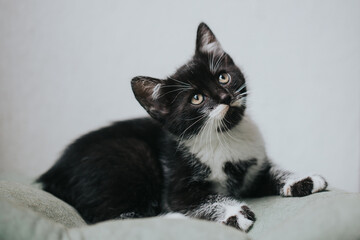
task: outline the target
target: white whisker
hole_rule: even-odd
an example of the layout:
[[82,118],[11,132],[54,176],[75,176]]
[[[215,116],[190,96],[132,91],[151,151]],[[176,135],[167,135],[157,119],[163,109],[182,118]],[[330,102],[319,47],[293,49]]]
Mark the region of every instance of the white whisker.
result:
[[191,84],[183,82],[180,81],[169,76],[168,77],[168,78],[179,83],[183,85],[187,85],[185,86],[191,87]]
[[238,93],[239,92],[246,87],[246,83],[245,83],[241,85],[240,88],[235,91],[235,93]]
[[182,89],[174,89],[176,90],[169,91],[159,96],[158,99],[161,98],[170,93],[178,91],[185,91]]
[[174,103],[174,102],[179,95],[180,94],[183,92],[185,92],[185,90],[183,90],[178,93],[177,94],[171,103],[171,104]]
[[190,71],[190,72],[194,74],[194,73],[189,65],[186,63],[185,65]]
[[225,151],[231,151],[231,149],[227,146],[226,142],[224,145],[223,142],[222,140],[224,139],[224,138],[222,134],[219,135],[223,137],[222,138],[220,137],[219,136],[218,128],[219,130],[221,126],[221,120],[216,120],[216,130],[215,128],[216,133],[219,143],[220,149],[221,147],[224,151],[225,148]]
[[183,133],[179,135],[180,140],[179,143],[182,143],[183,142],[183,138],[185,135],[185,134],[187,131],[189,129],[194,125],[205,117],[207,116],[204,114],[202,115],[201,115],[199,119],[193,123],[183,131]]
[[237,96],[241,96],[246,95],[250,93],[251,92],[247,91],[245,92],[240,94]]
[[180,87],[186,89],[192,89],[192,88],[185,85],[168,85],[166,86],[161,86],[161,88],[171,88]]
[[225,52],[223,52],[220,56],[216,62],[215,66],[213,70],[213,74],[214,73],[217,71],[221,64],[224,59],[225,55]]
[[[239,139],[237,139],[231,135],[230,130],[226,125],[225,123],[224,126],[226,129],[225,133],[233,140],[237,142],[240,142]],[[224,121],[229,122],[227,123],[232,124],[225,118],[224,117]]]

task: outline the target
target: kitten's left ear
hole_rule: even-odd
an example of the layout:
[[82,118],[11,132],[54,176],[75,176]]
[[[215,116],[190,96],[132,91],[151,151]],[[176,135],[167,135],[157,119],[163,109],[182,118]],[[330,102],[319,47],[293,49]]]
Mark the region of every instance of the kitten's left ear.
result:
[[160,89],[162,85],[162,81],[161,80],[149,77],[138,76],[132,79],[131,83],[132,89],[137,100],[142,106],[153,118],[158,120],[161,122],[166,114],[168,113],[167,104],[159,100]]
[[220,54],[224,52],[220,44],[211,30],[205,23],[200,23],[198,27],[197,33],[196,48],[196,52]]

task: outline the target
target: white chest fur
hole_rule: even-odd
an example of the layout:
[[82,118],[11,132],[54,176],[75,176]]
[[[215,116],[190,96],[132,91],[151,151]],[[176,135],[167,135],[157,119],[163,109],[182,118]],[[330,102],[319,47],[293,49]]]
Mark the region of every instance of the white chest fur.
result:
[[221,188],[225,188],[226,179],[227,177],[223,170],[224,163],[229,161],[232,162],[236,162],[240,160],[246,161],[252,159],[257,159],[257,164],[248,171],[245,177],[245,185],[247,180],[250,180],[261,164],[266,158],[265,148],[263,139],[256,125],[249,117],[245,115],[241,122],[236,126],[227,132],[217,132],[213,126],[206,127],[196,136],[188,140],[184,141],[184,145],[188,147],[189,151],[193,154],[203,163],[211,169],[211,173],[208,179],[217,183]]

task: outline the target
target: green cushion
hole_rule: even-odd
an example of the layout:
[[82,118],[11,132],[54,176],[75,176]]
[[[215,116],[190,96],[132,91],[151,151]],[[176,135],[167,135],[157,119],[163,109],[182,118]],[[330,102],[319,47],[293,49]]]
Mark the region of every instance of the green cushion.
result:
[[116,220],[100,223],[89,227],[85,227],[78,229],[72,229],[68,232],[71,239],[115,239],[168,240],[188,240],[192,239],[199,240],[250,240],[250,238],[244,233],[232,228],[219,224],[202,220],[190,219],[167,219],[159,217],[153,217],[155,218],[124,220]]
[[79,227],[85,225],[84,221],[74,208],[50,194],[46,192],[36,188],[22,184],[13,182],[0,181],[0,200],[6,200],[16,206],[20,206],[31,209],[39,214],[65,226],[70,228],[73,227]]
[[277,196],[266,197],[257,199],[253,199],[245,200],[256,214],[257,220],[248,235],[254,239],[262,239],[267,240],[274,239],[289,239],[293,240],[320,239],[328,240],[337,239],[360,239],[360,194],[354,193],[349,193],[337,190],[330,190],[299,198],[293,197],[284,198]]
[[245,200],[256,214],[257,220],[248,235],[233,228],[212,222],[190,219],[166,219],[158,217],[143,219],[117,220],[109,221],[89,226],[85,224],[75,209],[50,194],[30,186],[12,182],[0,181],[0,239],[91,239],[172,239],[176,240],[183,239],[198,239],[202,240],[221,239],[227,240],[260,239],[268,240],[273,239],[303,239],[360,239],[360,194],[348,193],[337,190],[333,190],[299,198],[284,198],[276,196]]

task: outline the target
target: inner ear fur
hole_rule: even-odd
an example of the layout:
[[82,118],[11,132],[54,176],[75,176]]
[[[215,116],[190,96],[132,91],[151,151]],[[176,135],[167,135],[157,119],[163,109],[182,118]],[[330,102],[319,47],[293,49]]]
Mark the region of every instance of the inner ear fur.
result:
[[131,83],[132,89],[136,98],[143,108],[154,118],[161,121],[168,112],[167,107],[165,103],[159,100],[160,93],[160,89],[164,81],[154,78],[142,76],[139,76],[132,79]]
[[202,23],[199,24],[197,32],[196,47],[196,52],[209,53],[215,53],[219,54],[224,52],[219,42],[216,38],[214,34],[211,30],[206,24],[202,22]]

